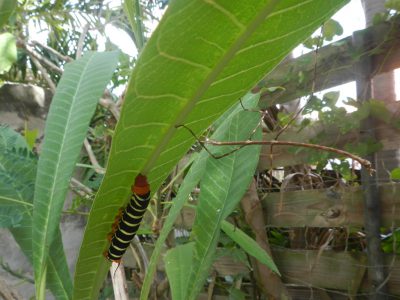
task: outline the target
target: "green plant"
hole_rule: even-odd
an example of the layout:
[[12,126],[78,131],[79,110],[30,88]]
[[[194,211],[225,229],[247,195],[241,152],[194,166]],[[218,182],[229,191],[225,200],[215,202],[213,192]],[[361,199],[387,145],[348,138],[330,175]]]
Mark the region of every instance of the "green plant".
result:
[[[260,118],[259,114],[242,110],[237,101],[284,58],[290,50],[305,39],[346,1],[273,1],[256,0],[249,2],[222,1],[218,2],[175,1],[171,3],[157,30],[143,49],[132,73],[120,119],[114,134],[106,172],[90,214],[75,274],[74,299],[96,299],[109,265],[102,255],[107,246],[106,235],[118,209],[124,203],[133,180],[140,171],[148,176],[153,191],[157,190],[172,169],[193,144],[194,139],[187,130],[179,125],[185,125],[199,135],[229,109],[215,124],[215,138],[235,141],[246,139],[257,126]],[[52,247],[61,245],[58,232],[61,209],[69,181],[94,107],[116,63],[116,54],[90,54],[83,57],[81,61],[68,66],[59,83],[47,123],[46,137],[38,167],[33,205],[33,239],[35,281],[37,286],[37,299],[44,299],[46,280],[51,281],[52,264],[48,260],[54,254],[59,255],[58,263],[64,263],[62,250],[51,252]],[[221,228],[225,231],[247,251],[252,253],[274,269],[273,263],[264,252],[254,251],[248,238],[234,231],[224,219],[231,214],[252,178],[259,154],[259,147],[249,147],[216,161],[204,152],[200,153],[187,174],[160,233],[144,283],[141,298],[146,300],[163,243],[188,195],[200,181],[201,188],[197,216],[191,237],[193,241],[169,252],[172,259],[176,258],[174,251],[192,251],[194,257],[184,279],[175,269],[168,273],[170,281],[181,280],[181,299],[195,299],[202,287],[213,258]],[[137,20],[141,11],[128,9],[128,16],[140,49],[144,45],[145,38]],[[249,107],[256,107],[259,94],[248,94],[243,101]],[[61,286],[64,293],[63,298],[71,298],[71,285]],[[220,153],[233,149],[229,147],[211,147],[213,151]],[[58,44],[53,47],[69,54],[67,46]],[[63,273],[58,277],[68,282],[69,275]],[[67,111],[67,117],[59,115],[59,111]],[[260,128],[253,137],[260,139]],[[126,1],[131,5],[140,1]],[[65,271],[64,266],[54,271]],[[19,222],[18,217],[9,223]],[[65,35],[62,30],[56,34]],[[100,71],[95,66],[104,67]]]
[[[306,38],[344,2],[292,1],[268,1],[210,3],[176,1],[171,3],[156,31],[143,49],[132,74],[120,120],[116,128],[106,173],[92,208],[78,262],[75,277],[75,298],[83,299],[96,298],[109,266],[101,254],[107,246],[106,234],[118,208],[124,203],[133,180],[139,172],[146,174],[154,192],[158,188],[171,169],[186,152],[195,139],[183,128],[176,129],[177,125],[185,124],[199,135],[218,117],[270,70],[297,44]],[[142,298],[146,299],[146,293],[142,292]],[[301,19],[298,15],[307,16]],[[192,292],[198,291],[197,286]]]

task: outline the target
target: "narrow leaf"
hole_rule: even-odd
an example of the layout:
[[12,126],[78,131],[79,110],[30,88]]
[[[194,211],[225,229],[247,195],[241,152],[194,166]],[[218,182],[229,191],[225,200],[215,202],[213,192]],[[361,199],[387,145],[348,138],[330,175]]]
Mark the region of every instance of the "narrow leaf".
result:
[[308,36],[347,1],[343,0],[296,0],[280,1],[272,0],[230,1],[226,0],[210,1],[193,1],[177,0],[171,2],[158,27],[144,48],[133,71],[127,91],[120,121],[116,128],[106,173],[93,205],[88,221],[75,274],[75,299],[96,299],[108,268],[108,263],[101,254],[108,246],[106,237],[118,209],[124,204],[129,195],[130,186],[139,172],[148,176],[152,190],[156,191],[173,167],[192,145],[194,138],[183,128],[177,128],[177,125],[186,124],[199,136],[213,122],[270,71],[296,46]]
[[245,251],[250,255],[254,257],[269,268],[276,273],[280,275],[280,274],[274,262],[267,252],[258,245],[256,241],[255,241],[245,233],[241,230],[230,223],[224,220],[221,224],[221,229],[234,241]]
[[[212,264],[219,236],[221,222],[231,213],[246,191],[251,180],[258,162],[261,146],[244,148],[220,159],[210,159],[207,161],[206,172],[200,184],[201,189],[199,203],[196,212],[196,217],[191,236],[195,242],[191,274],[186,299],[196,299],[208,275],[208,272]],[[259,114],[242,110],[233,117],[226,132],[226,137],[222,140],[235,141],[247,140],[259,123]],[[214,151],[217,154],[225,153],[235,147],[215,147]],[[256,140],[261,138],[261,130],[258,128],[254,137]]]
[[185,300],[185,287],[187,286],[189,278],[189,271],[191,267],[192,258],[193,252],[193,243],[189,243],[184,245],[180,245],[168,251],[167,252],[164,259],[165,263],[165,267],[167,276],[171,287],[172,299],[177,300]]
[[45,136],[39,161],[35,187],[33,218],[33,255],[37,300],[44,299],[44,280],[46,276],[48,249],[53,241],[59,228],[61,212],[71,176],[77,160],[88,128],[89,122],[98,101],[111,77],[112,73],[116,67],[118,59],[118,52],[95,53],[91,52],[80,59],[67,65],[58,86],[50,108],[45,130]]
[[[172,205],[156,243],[154,248],[143,284],[140,299],[143,300],[147,300],[150,289],[158,261],[166,239],[173,227],[175,221],[184,205],[187,201],[189,195],[199,182],[205,171],[205,167],[210,155],[204,150],[202,150],[195,160],[181,185]],[[211,137],[211,139],[219,140],[223,138],[231,120],[239,111],[243,109],[241,105],[237,104],[219,118],[214,124],[216,131]],[[261,94],[254,94],[248,93],[244,98],[242,102],[244,106],[249,109],[256,108]]]

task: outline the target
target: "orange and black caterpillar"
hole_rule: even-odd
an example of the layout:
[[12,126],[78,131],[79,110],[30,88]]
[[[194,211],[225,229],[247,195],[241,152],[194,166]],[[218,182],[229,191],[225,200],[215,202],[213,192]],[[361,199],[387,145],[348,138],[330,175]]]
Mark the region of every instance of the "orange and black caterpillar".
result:
[[136,233],[139,228],[141,221],[150,201],[150,187],[145,176],[140,174],[136,177],[134,185],[131,186],[132,194],[130,201],[125,209],[118,214],[112,227],[112,231],[109,235],[110,244],[109,249],[105,251],[104,255],[108,260],[119,263],[128,246],[136,234]]

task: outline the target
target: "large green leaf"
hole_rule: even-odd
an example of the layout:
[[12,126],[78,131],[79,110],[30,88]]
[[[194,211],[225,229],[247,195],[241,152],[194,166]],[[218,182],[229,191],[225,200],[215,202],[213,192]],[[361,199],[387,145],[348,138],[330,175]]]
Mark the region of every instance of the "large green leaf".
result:
[[[246,191],[251,180],[258,162],[261,146],[242,148],[242,149],[220,159],[209,159],[207,162],[205,175],[202,179],[200,185],[201,189],[198,206],[196,210],[196,218],[192,229],[192,233],[191,237],[195,242],[192,265],[192,269],[186,297],[181,300],[192,299],[196,299],[203,285],[213,261],[221,227],[221,223],[234,209]],[[224,140],[233,141],[247,140],[259,123],[259,114],[245,111],[241,111],[234,116],[227,126],[228,128]],[[225,153],[236,146],[230,147],[221,147],[213,150],[218,154]],[[261,139],[261,128],[258,128],[254,136],[256,140]]]
[[[1,225],[5,226],[14,225],[9,230],[25,255],[32,264],[32,221],[33,193],[36,174],[36,158],[29,152],[28,147],[24,138],[10,128],[0,127],[0,213]],[[60,231],[58,230],[56,235],[56,239],[51,246],[50,255],[48,259],[49,269],[49,275],[47,278],[47,283],[54,296],[58,299],[71,299],[72,295],[72,281],[69,272],[62,244]],[[9,213],[9,218],[18,217],[16,224],[4,224],[4,217],[6,213]]]
[[307,37],[347,0],[302,0],[273,1],[267,0],[235,1],[228,0],[210,1],[194,1],[177,0],[172,1],[157,29],[143,50],[131,77],[120,119],[116,129],[105,177],[97,195],[90,214],[75,273],[75,299],[96,299],[109,265],[101,254],[108,246],[106,237],[115,216],[128,197],[130,186],[139,172],[148,176],[153,191],[157,189],[173,167],[188,149],[194,140],[184,128],[177,129],[175,125],[186,124],[198,135],[259,80],[275,67],[292,49]]
[[0,34],[0,74],[7,72],[16,61],[17,59],[17,53],[16,40],[14,36],[10,33],[4,33]]
[[189,271],[191,267],[194,243],[189,243],[184,245],[179,245],[175,248],[168,250],[164,258],[166,272],[170,285],[171,289],[172,299],[185,299],[185,287],[187,286],[189,278]]
[[234,241],[245,251],[267,266],[276,273],[280,275],[280,274],[274,262],[267,252],[259,246],[259,244],[241,230],[230,223],[224,220],[221,224],[221,229]]
[[3,26],[8,20],[10,15],[11,15],[14,10],[16,6],[17,2],[16,0],[0,0],[0,31]]
[[50,108],[45,130],[45,136],[39,161],[34,194],[33,227],[33,254],[37,300],[44,299],[45,284],[48,250],[56,235],[59,225],[62,208],[72,174],[82,146],[88,127],[90,119],[94,112],[96,105],[117,65],[119,52],[96,53],[90,52],[80,59],[66,66]]
[[[207,161],[210,157],[208,153],[204,150],[202,150],[195,160],[181,185],[172,205],[156,243],[153,251],[151,257],[143,284],[140,299],[144,300],[148,299],[148,296],[159,258],[165,242],[169,234],[173,227],[174,223],[185,203],[187,202],[188,196],[200,181],[204,174]],[[213,125],[217,128],[215,132],[210,138],[216,140],[221,140],[228,129],[229,123],[238,112],[243,109],[240,104],[234,106],[220,117]],[[242,100],[244,107],[251,109],[256,108],[260,95],[248,93]]]

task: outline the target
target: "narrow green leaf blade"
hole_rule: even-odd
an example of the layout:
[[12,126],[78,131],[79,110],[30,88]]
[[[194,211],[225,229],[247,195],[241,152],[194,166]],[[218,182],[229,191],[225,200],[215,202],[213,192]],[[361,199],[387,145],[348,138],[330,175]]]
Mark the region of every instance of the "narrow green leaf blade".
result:
[[[212,264],[219,236],[221,223],[234,209],[247,189],[253,175],[258,162],[261,146],[251,146],[237,151],[226,157],[219,159],[210,159],[207,161],[206,174],[201,181],[201,189],[199,203],[196,212],[196,217],[191,236],[194,239],[195,243],[191,274],[186,299],[196,299],[208,275],[208,271]],[[226,132],[226,138],[222,140],[235,141],[247,140],[255,128],[257,128],[259,121],[259,114],[242,110],[233,117]],[[225,153],[235,147],[215,147],[214,151],[218,154]],[[255,141],[261,138],[261,130],[258,128],[254,137]]]
[[17,53],[16,40],[14,36],[10,33],[3,33],[1,34],[0,35],[0,74],[5,73],[3,72],[8,72],[12,65],[16,62],[17,58]]
[[46,276],[47,258],[49,248],[53,241],[59,226],[61,212],[71,176],[88,128],[89,122],[98,101],[111,77],[112,73],[115,69],[118,61],[119,52],[112,52],[98,53],[90,52],[78,60],[67,65],[59,84],[51,105],[45,129],[45,137],[39,161],[35,187],[33,218],[33,254],[37,299],[44,299],[44,280]]
[[180,245],[168,251],[167,252],[164,259],[165,263],[165,267],[167,276],[171,287],[172,299],[177,300],[185,300],[185,287],[187,286],[189,278],[189,271],[191,267],[194,243],[189,243],[184,245]]
[[[151,257],[143,284],[140,299],[143,300],[147,300],[158,261],[165,242],[169,234],[173,227],[175,221],[184,205],[187,201],[189,195],[199,182],[205,171],[206,163],[209,158],[209,154],[204,150],[202,150],[195,160],[181,185],[172,205],[156,243]],[[243,108],[239,104],[234,106],[226,113],[221,116],[215,123],[216,131],[211,137],[211,139],[218,140],[222,139],[231,119]],[[245,108],[252,109],[256,107],[260,97],[260,94],[253,94],[249,93],[241,100]]]
[[116,128],[106,174],[95,200],[88,222],[75,274],[75,299],[96,299],[109,265],[101,254],[108,246],[106,236],[119,207],[123,205],[128,197],[130,186],[139,172],[147,175],[153,192],[157,189],[174,166],[190,147],[195,140],[185,129],[175,127],[181,124],[187,125],[199,136],[205,129],[279,63],[289,52],[309,35],[348,0],[296,0],[280,1],[262,0],[240,1],[221,0],[215,1],[193,1],[177,0],[171,2],[158,27],[142,51],[130,80],[120,121]]
[[255,241],[245,233],[241,230],[230,223],[224,220],[221,224],[221,229],[234,241],[245,251],[250,255],[254,257],[269,268],[276,273],[280,275],[280,274],[274,262],[267,252],[258,245],[256,241]]

